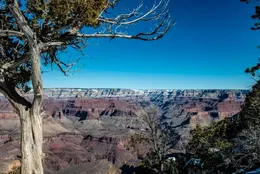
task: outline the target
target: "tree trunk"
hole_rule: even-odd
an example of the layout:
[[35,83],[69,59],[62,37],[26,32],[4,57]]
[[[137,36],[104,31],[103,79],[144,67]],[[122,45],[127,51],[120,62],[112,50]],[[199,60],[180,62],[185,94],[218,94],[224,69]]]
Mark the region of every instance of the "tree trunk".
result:
[[19,103],[15,103],[11,101],[12,104],[16,109],[20,115],[21,127],[21,139],[22,167],[21,174],[43,174],[42,159],[43,155],[42,150],[43,137],[42,136],[42,119],[40,115],[40,109],[43,97],[43,91],[41,73],[41,64],[40,60],[41,56],[40,47],[36,35],[29,25],[26,19],[21,11],[17,0],[7,1],[8,7],[15,18],[19,28],[24,34],[27,39],[29,48],[31,64],[32,64],[31,75],[32,84],[34,96],[32,106],[26,108]]
[[40,55],[39,50],[36,43],[33,45],[31,45],[31,51],[32,73],[32,84],[34,93],[34,97],[33,102],[31,108],[19,107],[21,123],[21,145],[22,161],[22,165],[21,174],[43,174],[43,169],[42,160],[43,156],[42,149],[43,138],[42,131],[42,118],[40,112],[41,105],[43,97],[42,83],[40,65]]
[[21,149],[22,159],[21,174],[43,174],[42,159],[43,161],[42,144],[43,140],[42,133],[42,119],[41,117],[38,109],[30,108],[26,110],[26,107],[22,107],[18,110],[20,110],[21,132]]
[[42,83],[40,67],[40,55],[39,50],[37,46],[31,46],[31,51],[32,73],[32,84],[34,93],[34,97],[31,108],[27,108],[23,106],[19,107],[20,120],[21,124],[21,147],[22,159],[21,174],[43,174],[43,167],[42,162],[43,158],[42,147],[43,140],[42,129],[42,118],[40,112],[41,105],[43,97]]

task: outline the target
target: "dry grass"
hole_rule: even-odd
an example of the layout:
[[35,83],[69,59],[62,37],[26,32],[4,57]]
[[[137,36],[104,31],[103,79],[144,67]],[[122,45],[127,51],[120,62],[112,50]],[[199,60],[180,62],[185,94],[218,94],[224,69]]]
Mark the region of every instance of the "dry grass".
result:
[[21,173],[20,168],[21,167],[17,167],[13,169],[14,170],[8,173],[0,173],[1,174],[20,174]]

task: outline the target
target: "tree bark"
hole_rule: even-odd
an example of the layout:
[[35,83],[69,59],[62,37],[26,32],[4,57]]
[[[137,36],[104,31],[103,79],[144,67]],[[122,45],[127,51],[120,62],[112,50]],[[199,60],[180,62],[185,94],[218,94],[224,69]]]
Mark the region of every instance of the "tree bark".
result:
[[27,108],[23,107],[18,110],[20,110],[21,126],[21,141],[22,163],[22,167],[21,174],[43,174],[43,168],[42,161],[43,157],[42,148],[43,139],[42,130],[42,120],[40,110],[41,105],[43,96],[42,83],[40,65],[40,54],[39,49],[36,43],[30,45],[31,58],[32,66],[32,84],[34,92],[34,99],[31,108]]
[[40,53],[37,44],[32,44],[30,50],[31,54],[32,70],[32,84],[34,92],[34,99],[31,108],[27,108],[23,106],[19,106],[19,111],[21,123],[21,145],[22,161],[21,174],[43,174],[43,167],[42,162],[43,158],[42,147],[43,140],[42,129],[42,118],[40,112],[41,105],[43,96],[42,83],[40,65]]
[[31,77],[33,90],[34,94],[34,98],[31,107],[25,107],[18,104],[18,113],[20,114],[21,126],[21,145],[22,161],[21,174],[43,174],[42,157],[43,159],[42,146],[43,141],[42,132],[42,119],[40,113],[40,109],[43,97],[43,93],[41,73],[41,67],[40,60],[41,56],[39,43],[37,42],[37,38],[33,30],[29,26],[27,21],[22,13],[16,0],[11,0],[13,1],[8,2],[8,7],[15,18],[19,28],[24,34],[28,41],[30,58],[32,64]]
[[31,108],[27,109],[24,107],[20,107],[19,112],[20,112],[21,132],[21,151],[22,157],[21,161],[22,163],[21,170],[21,174],[43,174],[42,159],[43,161],[42,144],[43,140],[42,133],[42,119],[40,115],[39,110],[36,108]]

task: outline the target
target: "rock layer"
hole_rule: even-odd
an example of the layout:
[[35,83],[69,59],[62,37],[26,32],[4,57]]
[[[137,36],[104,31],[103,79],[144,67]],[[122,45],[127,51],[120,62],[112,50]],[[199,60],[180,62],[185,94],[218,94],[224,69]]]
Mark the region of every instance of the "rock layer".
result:
[[[70,167],[79,164],[84,171],[90,163],[102,166],[105,164],[106,171],[109,165],[113,172],[119,172],[112,164],[119,167],[127,161],[135,158],[133,154],[126,150],[127,138],[133,133],[145,130],[145,126],[141,120],[140,117],[144,111],[143,108],[147,106],[155,106],[159,108],[160,112],[161,120],[175,128],[182,137],[184,142],[187,138],[190,130],[198,124],[206,126],[215,121],[238,114],[244,101],[245,96],[248,91],[244,90],[141,90],[119,89],[45,89],[45,98],[42,107],[44,144],[45,162],[46,173],[48,173],[59,170],[70,172],[75,170],[78,167]],[[19,126],[19,117],[13,112],[12,108],[5,98],[0,97],[0,164],[12,164],[12,161],[19,160]]]

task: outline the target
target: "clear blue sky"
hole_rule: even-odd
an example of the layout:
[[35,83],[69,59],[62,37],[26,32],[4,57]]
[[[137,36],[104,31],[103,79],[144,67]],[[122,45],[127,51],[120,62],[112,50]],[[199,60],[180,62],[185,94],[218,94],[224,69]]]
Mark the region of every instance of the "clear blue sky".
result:
[[[85,56],[73,51],[63,54],[62,58],[74,59],[81,57],[80,63],[77,66],[80,70],[67,78],[56,68],[52,71],[43,74],[43,80],[45,87],[98,88],[123,88],[146,89],[223,89],[248,89],[254,82],[249,75],[244,73],[245,68],[252,66],[257,62],[259,55],[259,51],[255,46],[259,44],[259,32],[250,31],[250,28],[254,22],[250,17],[254,11],[254,6],[242,3],[238,0],[171,0],[170,7],[172,17],[176,19],[176,24],[163,39],[152,42],[147,42],[131,40],[124,40],[116,39],[111,41],[104,39],[97,40],[93,39],[88,41],[88,47],[84,50]],[[121,0],[119,7],[120,9],[133,7],[139,0]],[[144,23],[137,28],[149,28]],[[151,2],[151,0],[144,0],[145,4]]]

